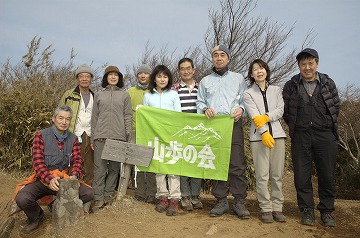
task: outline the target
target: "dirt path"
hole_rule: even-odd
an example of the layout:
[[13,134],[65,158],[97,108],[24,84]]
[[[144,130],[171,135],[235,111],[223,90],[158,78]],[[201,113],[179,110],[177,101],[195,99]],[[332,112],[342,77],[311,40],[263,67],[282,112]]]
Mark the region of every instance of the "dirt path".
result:
[[[319,212],[316,213],[316,225],[312,227],[300,225],[299,220],[301,215],[296,206],[296,196],[293,186],[291,173],[287,173],[284,179],[284,191],[285,197],[284,212],[288,219],[286,223],[263,224],[259,218],[259,209],[254,191],[250,191],[248,196],[247,205],[251,213],[251,220],[241,220],[230,213],[217,218],[208,217],[208,213],[216,201],[211,195],[201,194],[205,209],[188,212],[180,211],[176,217],[168,217],[155,211],[153,205],[135,201],[130,196],[96,213],[85,217],[84,227],[76,229],[76,231],[62,237],[104,237],[175,237],[280,237],[288,238],[303,237],[359,237],[360,229],[360,200],[336,200],[336,210],[334,215],[337,220],[337,228],[325,228],[319,222]],[[3,209],[12,195],[14,187],[21,179],[0,172],[0,189],[1,193],[0,200],[0,209]],[[44,208],[46,215],[46,221],[36,233],[29,237],[52,237],[51,226],[51,214]],[[21,224],[25,222],[25,215],[21,212],[15,215],[16,220],[15,225],[10,237],[19,237],[18,233]],[[129,190],[127,194],[131,195],[133,191]],[[0,221],[5,220],[3,214]]]

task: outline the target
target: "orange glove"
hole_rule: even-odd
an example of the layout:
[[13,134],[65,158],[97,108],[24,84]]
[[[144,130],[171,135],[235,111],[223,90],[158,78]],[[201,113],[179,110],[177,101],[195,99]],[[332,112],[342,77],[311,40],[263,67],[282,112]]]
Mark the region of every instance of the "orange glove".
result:
[[262,143],[266,146],[271,149],[272,148],[274,147],[275,142],[273,138],[269,132],[267,131],[263,133],[262,136]]
[[252,117],[253,120],[255,124],[257,129],[261,128],[264,125],[271,120],[270,119],[268,116],[269,115],[264,114],[263,115],[255,116]]

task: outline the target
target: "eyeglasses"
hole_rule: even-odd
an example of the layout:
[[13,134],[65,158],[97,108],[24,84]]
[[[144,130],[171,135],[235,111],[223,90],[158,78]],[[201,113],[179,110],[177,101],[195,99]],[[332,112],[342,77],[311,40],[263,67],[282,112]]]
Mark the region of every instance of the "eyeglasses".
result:
[[185,71],[189,71],[193,70],[193,68],[189,66],[189,67],[184,68],[182,67],[181,66],[180,71],[185,72]]
[[89,74],[80,74],[79,73],[78,78],[83,79],[83,78],[88,79],[90,79],[92,76]]

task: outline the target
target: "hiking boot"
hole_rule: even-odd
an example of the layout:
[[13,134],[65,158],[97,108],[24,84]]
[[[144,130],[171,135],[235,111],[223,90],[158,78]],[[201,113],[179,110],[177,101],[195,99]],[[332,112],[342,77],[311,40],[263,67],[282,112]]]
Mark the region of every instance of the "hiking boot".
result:
[[146,198],[146,203],[156,204],[154,203],[156,203],[156,199],[154,195],[148,195]]
[[250,213],[246,208],[244,202],[244,200],[240,199],[235,199],[233,203],[233,210],[234,212],[239,218],[244,219],[249,219],[250,217]]
[[136,201],[145,201],[145,198],[144,197],[139,195],[135,195],[134,198]]
[[314,209],[310,208],[304,208],[303,213],[303,215],[301,219],[301,224],[311,226],[313,226],[315,222],[315,218]]
[[334,227],[336,226],[336,222],[333,216],[332,217],[332,213],[328,212],[325,212],[321,213],[321,220],[323,225],[327,227]]
[[181,202],[182,209],[186,211],[191,211],[193,210],[193,206],[188,196],[184,197],[182,197]]
[[220,216],[229,211],[229,205],[227,199],[228,198],[221,198],[223,199],[218,199],[218,201],[214,208],[209,212],[209,213],[211,217],[215,217]]
[[178,199],[170,199],[170,203],[168,208],[166,212],[166,215],[169,216],[176,216],[176,213],[178,209]]
[[261,215],[261,219],[263,223],[273,223],[273,217],[272,212],[263,212]]
[[164,196],[160,196],[159,199],[159,203],[156,205],[155,210],[161,213],[166,211],[169,201],[168,203],[168,198]]
[[24,226],[24,228],[19,232],[22,234],[27,234],[25,235],[33,233],[42,223],[44,219],[44,213],[41,209],[41,213],[39,217],[39,218],[34,221],[30,222],[28,222],[28,224]]
[[278,222],[286,222],[286,218],[283,214],[282,212],[278,211],[273,211],[272,214],[274,220]]
[[117,194],[115,193],[113,194],[104,196],[104,201],[105,205],[112,205],[112,203],[116,200]]
[[199,198],[199,196],[192,196],[191,201],[192,204],[194,209],[202,209],[203,207],[203,205]]
[[47,206],[47,207],[50,213],[52,213],[52,208],[55,201],[55,200],[51,201]]
[[101,209],[105,206],[105,202],[102,200],[95,200],[92,205],[91,210],[93,212],[95,212]]

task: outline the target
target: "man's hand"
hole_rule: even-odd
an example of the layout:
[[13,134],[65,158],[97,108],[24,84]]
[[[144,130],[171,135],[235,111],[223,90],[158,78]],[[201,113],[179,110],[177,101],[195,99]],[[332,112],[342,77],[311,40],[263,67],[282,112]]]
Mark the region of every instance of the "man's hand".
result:
[[214,110],[215,109],[209,108],[208,107],[204,113],[205,115],[208,119],[214,117],[215,117],[216,114]]
[[243,112],[243,109],[241,108],[236,108],[233,112],[231,117],[232,119],[233,117],[235,122],[239,121],[242,116]]
[[94,149],[94,144],[92,143],[91,142],[90,146],[93,151]]
[[264,125],[268,122],[270,121],[270,119],[268,115],[264,114],[263,115],[255,116],[252,117],[252,118],[257,129],[261,128]]
[[49,187],[50,189],[54,191],[58,191],[59,189],[59,184],[58,179],[59,181],[60,177],[54,177],[54,178],[50,180]]

